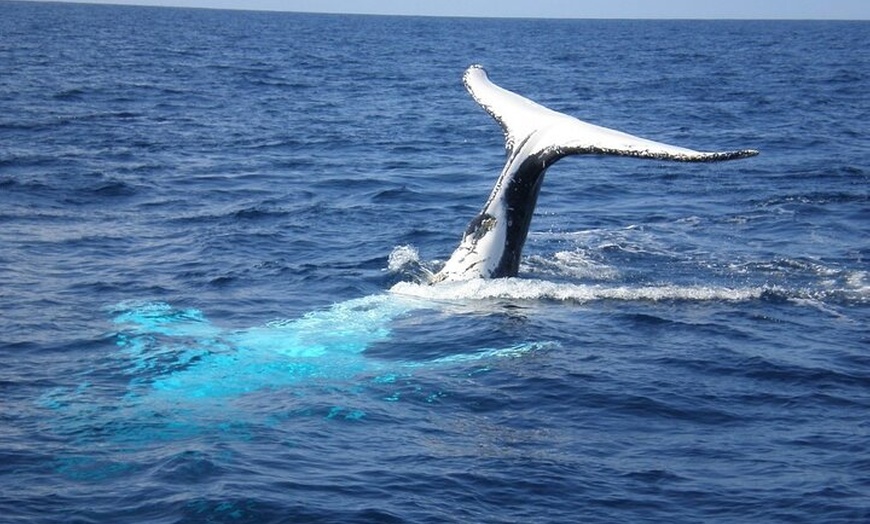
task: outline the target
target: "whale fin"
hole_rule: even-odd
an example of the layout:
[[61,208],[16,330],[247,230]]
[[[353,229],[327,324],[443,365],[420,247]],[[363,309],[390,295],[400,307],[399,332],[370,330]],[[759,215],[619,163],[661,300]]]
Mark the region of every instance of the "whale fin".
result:
[[522,147],[526,154],[548,158],[550,164],[566,155],[611,155],[688,162],[706,162],[738,159],[757,155],[759,151],[750,149],[718,152],[702,152],[650,140],[582,121],[568,115],[551,110],[524,97],[500,87],[491,82],[482,66],[474,64],[465,71],[463,82],[473,99],[501,125],[505,135],[505,147],[510,158]]

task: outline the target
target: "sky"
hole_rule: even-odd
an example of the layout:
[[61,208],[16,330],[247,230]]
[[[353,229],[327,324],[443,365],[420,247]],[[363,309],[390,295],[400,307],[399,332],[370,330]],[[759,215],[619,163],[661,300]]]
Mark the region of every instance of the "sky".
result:
[[381,14],[447,16],[574,18],[655,18],[750,19],[821,19],[870,20],[870,0],[605,0],[349,0],[71,0],[92,3],[154,5],[228,9],[313,12]]

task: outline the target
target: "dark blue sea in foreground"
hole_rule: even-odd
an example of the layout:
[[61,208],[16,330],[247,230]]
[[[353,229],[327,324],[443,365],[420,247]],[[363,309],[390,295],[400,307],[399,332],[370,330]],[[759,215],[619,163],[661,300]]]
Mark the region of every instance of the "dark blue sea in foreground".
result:
[[[472,522],[855,523],[870,519],[870,22],[492,20],[341,16],[0,2],[0,523],[71,523]],[[548,172],[518,278],[430,287],[415,281],[413,266],[439,267],[483,203],[504,162],[501,130],[465,93],[459,78],[472,63],[483,63],[496,83],[590,122],[694,149],[758,148],[759,157],[720,164],[687,164],[593,157],[563,159]]]

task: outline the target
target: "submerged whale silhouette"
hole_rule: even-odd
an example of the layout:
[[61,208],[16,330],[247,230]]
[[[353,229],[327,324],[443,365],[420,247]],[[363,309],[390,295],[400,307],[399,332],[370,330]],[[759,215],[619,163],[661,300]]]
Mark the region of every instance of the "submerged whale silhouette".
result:
[[521,255],[546,168],[567,155],[611,155],[688,162],[707,162],[737,159],[758,155],[757,150],[742,150],[719,152],[701,152],[649,140],[581,121],[568,115],[554,111],[492,83],[481,65],[471,65],[464,74],[463,83],[475,101],[499,123],[504,132],[507,157],[504,167],[480,213],[470,221],[458,247],[440,271],[431,279],[431,283],[472,279],[511,277],[517,275]]

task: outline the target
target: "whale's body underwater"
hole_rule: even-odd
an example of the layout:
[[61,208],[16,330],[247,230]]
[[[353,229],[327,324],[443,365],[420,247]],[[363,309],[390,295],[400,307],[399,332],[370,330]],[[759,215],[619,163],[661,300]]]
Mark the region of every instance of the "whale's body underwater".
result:
[[504,167],[481,212],[471,220],[458,247],[440,271],[431,279],[431,283],[472,279],[509,277],[517,275],[521,255],[546,168],[567,155],[611,155],[688,162],[710,162],[737,159],[758,155],[757,150],[742,150],[719,152],[701,152],[649,140],[584,122],[565,114],[554,111],[492,83],[481,66],[473,65],[466,70],[463,79],[464,85],[476,102],[498,122],[504,131],[507,157]]

